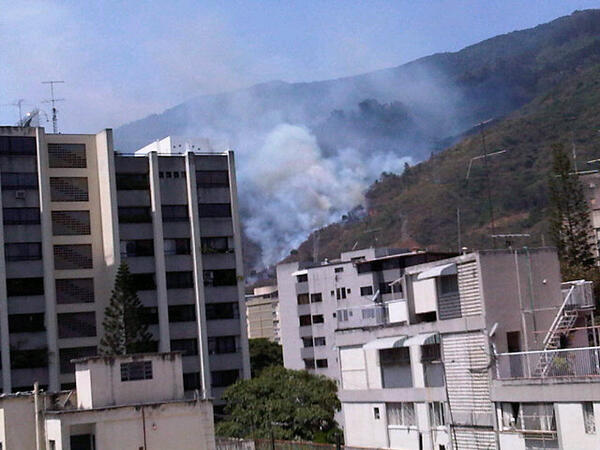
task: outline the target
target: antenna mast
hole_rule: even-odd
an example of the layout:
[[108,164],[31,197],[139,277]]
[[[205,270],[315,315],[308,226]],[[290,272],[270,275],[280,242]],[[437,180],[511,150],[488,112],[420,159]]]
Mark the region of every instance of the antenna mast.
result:
[[55,102],[64,101],[64,98],[55,98],[54,93],[54,84],[60,84],[65,82],[61,80],[51,80],[49,81],[43,81],[42,84],[49,84],[51,89],[51,99],[43,101],[43,103],[50,103],[52,106],[52,113],[53,133],[58,133],[57,118],[57,110],[55,106]]

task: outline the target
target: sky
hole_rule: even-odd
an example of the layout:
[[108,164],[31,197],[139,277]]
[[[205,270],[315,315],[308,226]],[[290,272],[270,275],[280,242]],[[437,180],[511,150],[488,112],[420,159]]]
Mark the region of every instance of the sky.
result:
[[398,65],[437,52],[455,51],[496,35],[534,26],[578,10],[600,7],[600,1],[574,0],[410,0],[360,0],[237,1],[233,0],[103,1],[0,0],[0,124],[14,124],[18,119],[18,109],[11,104],[23,98],[23,112],[39,107],[49,115],[52,108],[43,101],[49,98],[49,87],[40,82],[47,80],[65,80],[56,89],[56,96],[65,100],[58,103],[60,132],[89,133],[120,125],[164,110],[195,96],[243,88],[257,83],[278,80],[291,82],[321,80],[346,76]]

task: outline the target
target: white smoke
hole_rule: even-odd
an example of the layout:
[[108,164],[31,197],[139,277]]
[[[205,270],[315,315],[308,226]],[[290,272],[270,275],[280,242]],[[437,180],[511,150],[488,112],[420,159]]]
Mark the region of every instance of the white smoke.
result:
[[313,230],[340,219],[341,215],[363,203],[365,188],[384,171],[400,173],[405,162],[411,162],[410,158],[397,156],[392,153],[373,155],[362,155],[353,148],[342,149],[333,157],[325,157],[315,138],[305,126],[284,123],[276,126],[267,134],[262,145],[255,152],[238,154],[239,194],[246,210],[245,227],[248,236],[262,247],[264,265],[273,264],[288,254],[289,250],[299,245]]

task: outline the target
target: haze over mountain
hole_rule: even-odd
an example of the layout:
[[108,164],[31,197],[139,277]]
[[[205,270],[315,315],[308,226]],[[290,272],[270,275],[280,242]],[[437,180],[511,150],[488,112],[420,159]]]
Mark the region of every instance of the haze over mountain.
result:
[[166,135],[210,138],[215,149],[232,148],[236,150],[240,195],[246,235],[261,247],[263,264],[274,263],[303,241],[311,231],[334,221],[365,201],[364,194],[368,186],[384,172],[400,173],[406,163],[413,164],[459,141],[461,136],[480,121],[506,116],[574,76],[600,62],[600,10],[588,10],[570,15],[537,27],[492,38],[454,53],[435,54],[401,66],[353,77],[310,83],[272,82],[225,94],[198,97],[166,111],[115,129],[116,148],[128,152]]

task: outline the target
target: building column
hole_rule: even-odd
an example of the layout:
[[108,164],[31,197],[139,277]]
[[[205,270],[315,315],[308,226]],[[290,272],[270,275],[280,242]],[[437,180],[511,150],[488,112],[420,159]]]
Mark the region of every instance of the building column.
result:
[[194,153],[188,151],[185,156],[186,168],[186,181],[190,226],[191,246],[193,262],[196,315],[196,320],[198,331],[198,346],[200,365],[200,376],[203,399],[211,396],[210,374],[205,307],[205,298],[200,224],[199,220],[195,157]]
[[164,241],[159,174],[158,156],[157,152],[153,151],[148,153],[149,167],[149,174],[153,230],[155,273],[156,290],[159,321],[159,352],[166,352],[170,351],[170,336],[168,310],[168,302],[166,280],[166,270],[164,248]]
[[[10,337],[8,325],[8,306],[6,280],[6,263],[0,264],[0,299],[3,299],[0,302],[0,345],[2,369],[2,385],[4,393],[10,393],[12,388],[11,383],[10,347]],[[0,225],[0,261],[5,262],[4,239],[4,227]],[[3,223],[2,197],[0,194],[0,223]]]

